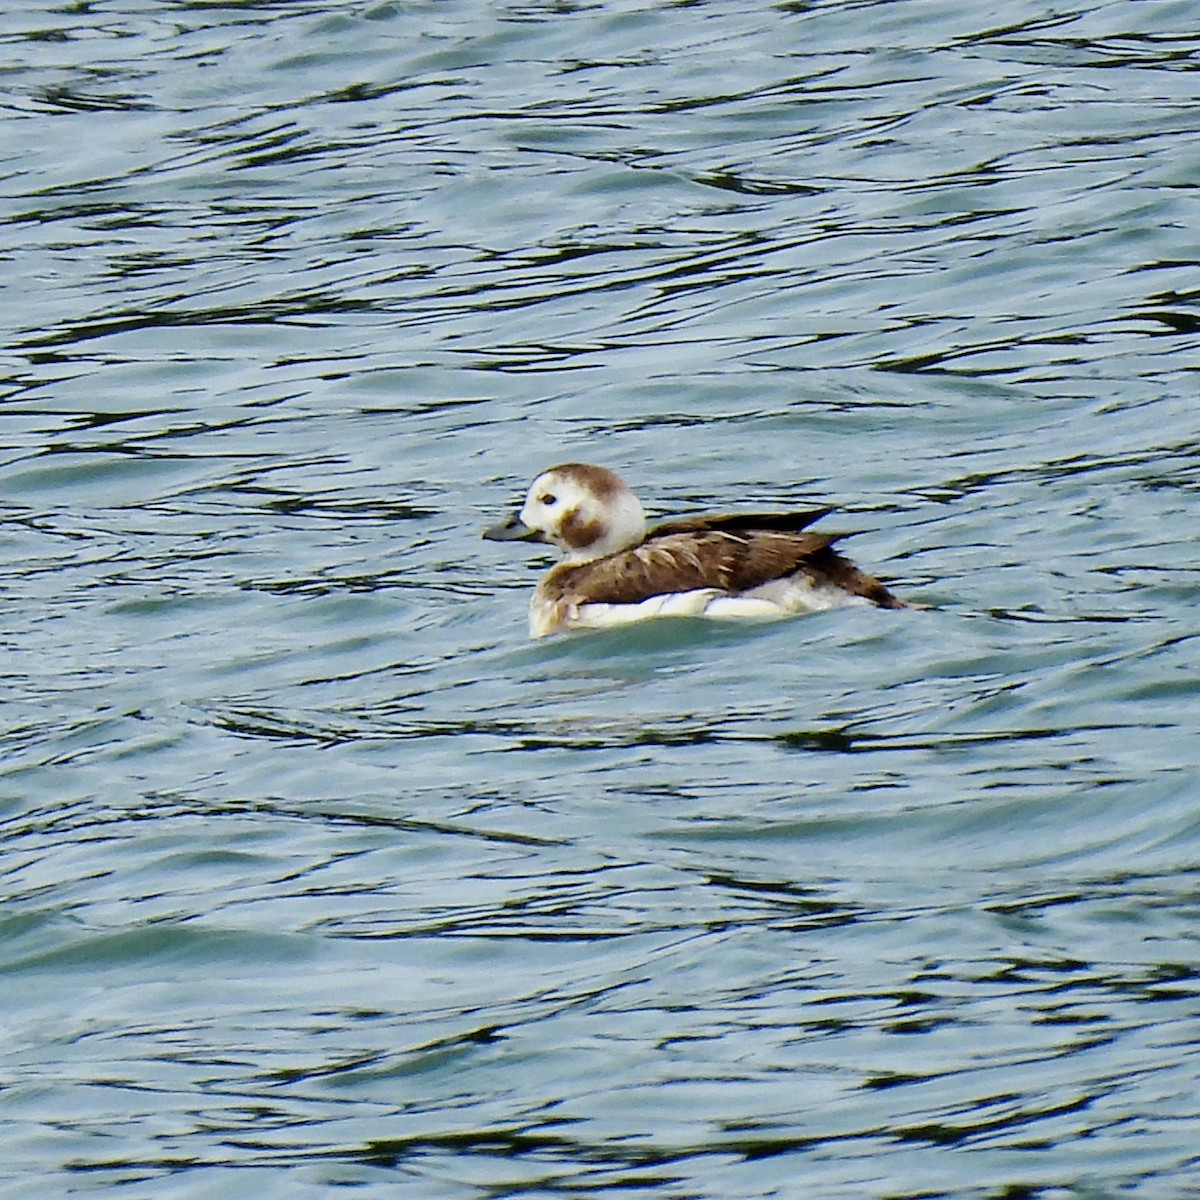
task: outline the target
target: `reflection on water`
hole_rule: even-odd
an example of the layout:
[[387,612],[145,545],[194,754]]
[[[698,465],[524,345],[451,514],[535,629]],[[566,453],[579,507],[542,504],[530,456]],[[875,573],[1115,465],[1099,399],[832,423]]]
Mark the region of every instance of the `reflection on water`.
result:
[[[1175,1197],[1196,1183],[1196,1021],[1195,568],[1188,504],[1197,489],[1196,39],[1190,6],[1161,2],[1067,10],[850,2],[749,6],[331,4],[301,1],[222,7],[199,3],[27,6],[0,16],[8,57],[0,244],[8,287],[0,474],[3,743],[4,1184],[24,1195],[307,1196],[338,1186],[436,1196],[580,1194]],[[928,611],[834,613],[748,630],[678,621],[528,645],[524,610],[542,561],[512,558],[477,537],[529,477],[568,457],[619,469],[658,515],[717,507],[834,504],[870,564]]]

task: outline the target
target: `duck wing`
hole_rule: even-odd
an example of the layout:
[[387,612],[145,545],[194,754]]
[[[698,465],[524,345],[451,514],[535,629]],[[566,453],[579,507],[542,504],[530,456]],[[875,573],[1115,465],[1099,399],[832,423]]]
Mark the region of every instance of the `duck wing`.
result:
[[706,514],[673,519],[652,527],[643,542],[671,534],[715,531],[750,533],[757,531],[768,531],[798,533],[833,512],[832,508],[796,510],[755,513]]
[[637,546],[587,564],[563,564],[553,569],[540,586],[545,601],[575,603],[633,604],[654,596],[704,589],[735,595],[799,572],[885,607],[904,606],[878,581],[861,571],[831,548],[845,534],[818,532],[792,533],[765,530],[741,531],[715,529],[662,533],[659,528]]

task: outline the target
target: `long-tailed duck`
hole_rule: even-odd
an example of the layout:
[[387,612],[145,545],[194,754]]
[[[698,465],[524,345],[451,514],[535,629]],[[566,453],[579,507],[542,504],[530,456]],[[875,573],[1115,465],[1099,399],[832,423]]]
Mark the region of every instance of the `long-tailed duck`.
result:
[[495,541],[526,540],[553,543],[564,555],[535,588],[530,611],[530,633],[535,639],[568,629],[611,627],[660,616],[700,616],[722,619],[770,619],[853,604],[903,609],[907,604],[831,548],[844,534],[805,530],[831,509],[684,517],[647,529],[642,507],[634,494],[616,473],[598,466],[570,462],[545,471],[533,483],[521,509],[508,520],[486,530],[482,537]]

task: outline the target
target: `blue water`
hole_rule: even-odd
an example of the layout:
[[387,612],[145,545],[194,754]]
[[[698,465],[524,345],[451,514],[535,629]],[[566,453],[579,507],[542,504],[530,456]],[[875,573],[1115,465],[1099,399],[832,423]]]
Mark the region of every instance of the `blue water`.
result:
[[[1200,330],[1200,42],[1193,4],[1139,0],[1066,7],[919,2],[544,4],[31,0],[1,14],[0,256],[6,286],[0,380],[0,1197],[394,1197],[750,1197],[1170,1200],[1200,1191],[1200,649],[1196,636]],[[478,538],[542,468],[572,458],[620,470],[655,516],[718,508],[835,505],[856,559],[922,610],[844,610],[752,629],[676,621],[530,644],[525,609],[545,556]]]

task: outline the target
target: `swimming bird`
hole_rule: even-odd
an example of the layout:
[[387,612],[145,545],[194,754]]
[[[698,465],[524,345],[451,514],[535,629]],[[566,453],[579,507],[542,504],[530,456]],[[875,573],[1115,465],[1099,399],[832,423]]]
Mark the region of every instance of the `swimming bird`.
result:
[[526,540],[552,543],[563,556],[536,587],[530,606],[530,634],[534,639],[565,630],[605,628],[663,616],[700,616],[719,619],[770,619],[853,604],[902,609],[910,606],[831,547],[847,534],[808,530],[831,509],[689,516],[647,528],[641,503],[614,471],[583,463],[567,463],[552,468],[536,477],[520,509],[511,518],[484,531],[483,538],[497,541]]

